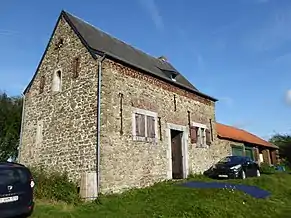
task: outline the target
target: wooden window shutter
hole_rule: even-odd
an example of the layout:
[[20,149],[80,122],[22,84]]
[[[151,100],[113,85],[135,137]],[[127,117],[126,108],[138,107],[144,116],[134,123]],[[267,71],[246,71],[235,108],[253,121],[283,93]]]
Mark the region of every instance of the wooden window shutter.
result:
[[191,143],[196,143],[197,141],[197,127],[193,126],[191,126],[190,129],[190,133]]
[[75,57],[77,58],[74,58],[73,63],[73,78],[77,78],[79,75],[80,62],[80,58],[79,57]]
[[151,116],[147,116],[147,137],[150,138],[155,138],[155,118]]
[[277,164],[277,157],[276,150],[275,150],[271,151],[272,164]]
[[207,145],[211,145],[211,134],[210,130],[206,129],[206,143]]
[[135,116],[136,132],[136,136],[146,137],[145,136],[145,116],[141,114],[136,113]]
[[45,82],[45,76],[42,76],[40,80],[39,91],[41,94],[44,90]]

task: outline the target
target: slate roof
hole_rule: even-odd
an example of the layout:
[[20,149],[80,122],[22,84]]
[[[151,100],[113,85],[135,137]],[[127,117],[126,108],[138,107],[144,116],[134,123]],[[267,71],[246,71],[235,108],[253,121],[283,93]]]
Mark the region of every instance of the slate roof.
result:
[[[120,40],[115,38],[74,15],[65,11],[62,11],[61,14],[66,20],[84,44],[92,54],[103,54],[132,66],[139,69],[152,75],[180,87],[188,90],[213,101],[217,101],[218,100],[205,94],[201,92],[195,87],[168,62],[160,60],[143,52]],[[174,73],[176,81],[172,81],[171,77]],[[28,87],[24,92],[25,93]]]
[[236,141],[259,145],[266,147],[268,147],[278,149],[278,147],[268,142],[253,134],[241,129],[235,127],[222,124],[216,122],[217,134],[220,138],[222,138]]

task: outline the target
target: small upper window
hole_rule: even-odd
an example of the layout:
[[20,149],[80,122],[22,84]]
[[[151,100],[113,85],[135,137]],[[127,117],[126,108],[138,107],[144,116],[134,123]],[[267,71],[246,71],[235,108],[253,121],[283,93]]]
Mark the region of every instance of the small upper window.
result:
[[61,37],[56,44],[56,45],[55,49],[59,49],[63,46],[64,42],[64,41]]
[[73,78],[77,78],[79,76],[80,64],[80,59],[81,58],[77,57],[75,58],[74,58],[73,62],[72,66],[73,64]]
[[45,76],[43,76],[40,78],[39,89],[39,93],[43,93],[45,84]]
[[58,70],[58,71],[54,73],[53,79],[52,90],[55,91],[61,91],[62,85],[62,74],[60,70]]
[[176,81],[176,76],[177,78],[178,74],[177,72],[171,72],[171,75],[170,76],[172,81]]
[[177,75],[173,74],[172,73],[171,78],[172,81],[176,81],[176,76]]

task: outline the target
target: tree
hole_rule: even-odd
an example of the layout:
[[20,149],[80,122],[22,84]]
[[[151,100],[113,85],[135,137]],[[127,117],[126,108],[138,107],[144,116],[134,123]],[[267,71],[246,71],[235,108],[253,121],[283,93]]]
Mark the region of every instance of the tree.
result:
[[271,137],[270,142],[271,143],[278,146],[279,148],[279,152],[280,158],[286,161],[291,167],[291,135],[285,134],[275,134],[275,135]]
[[0,161],[5,161],[9,158],[15,159],[17,157],[18,151],[21,124],[22,104],[22,98],[17,96],[15,97],[10,97],[5,93],[0,93]]

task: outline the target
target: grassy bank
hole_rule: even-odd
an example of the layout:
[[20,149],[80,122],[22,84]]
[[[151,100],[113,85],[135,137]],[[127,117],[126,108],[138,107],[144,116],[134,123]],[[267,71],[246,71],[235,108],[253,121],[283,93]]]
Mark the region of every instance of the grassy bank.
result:
[[[112,196],[102,197],[99,204],[95,203],[79,204],[75,206],[63,203],[57,203],[41,201],[37,202],[35,213],[32,217],[39,217],[43,218],[50,217],[76,217],[85,218],[106,217],[110,218],[127,217],[141,218],[146,217],[200,217],[225,218],[234,217],[238,218],[242,217],[253,218],[251,217],[265,218],[270,217],[287,218],[291,212],[291,175],[287,174],[276,174],[272,175],[264,175],[260,178],[250,178],[244,181],[232,180],[231,182],[255,185],[272,192],[272,196],[267,199],[255,199],[241,192],[219,189],[191,189],[174,185],[171,183],[161,183],[149,188],[131,191],[120,195]],[[205,180],[203,177],[191,178],[194,180]]]

